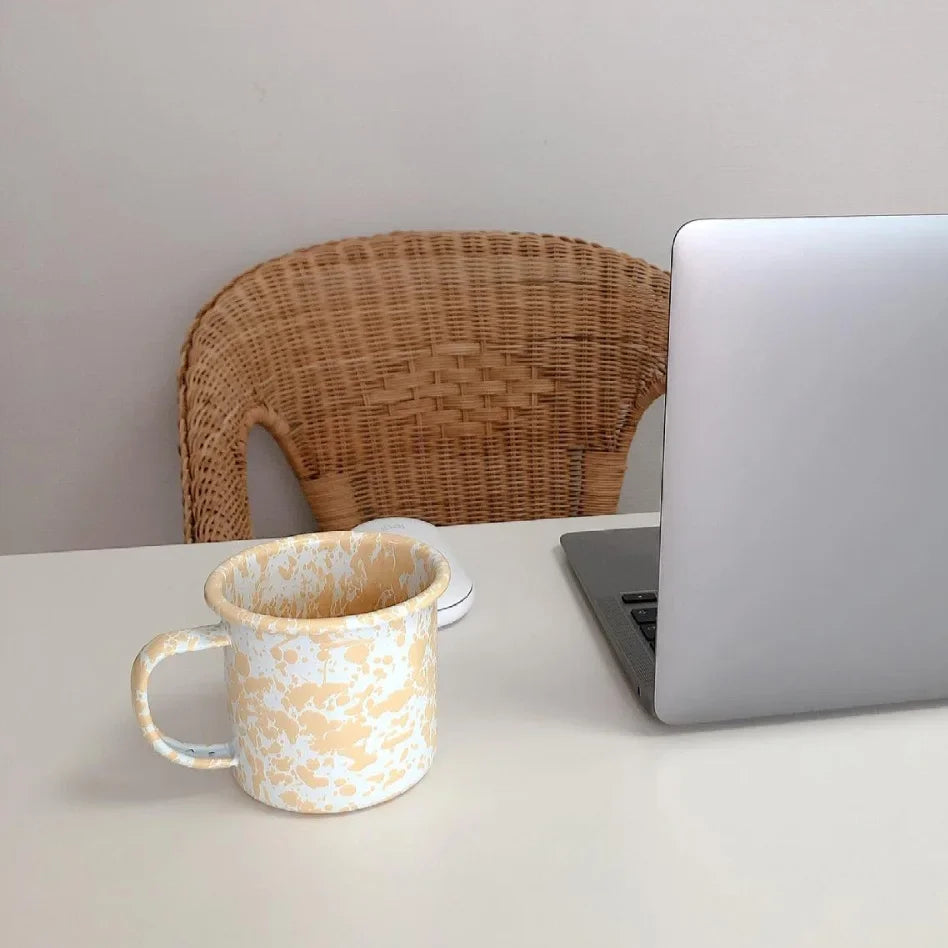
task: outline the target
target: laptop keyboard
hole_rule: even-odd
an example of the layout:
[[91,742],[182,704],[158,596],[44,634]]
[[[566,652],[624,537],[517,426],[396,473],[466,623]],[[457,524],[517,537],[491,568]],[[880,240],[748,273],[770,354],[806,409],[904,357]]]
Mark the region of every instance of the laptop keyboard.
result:
[[657,591],[646,590],[642,591],[628,592],[621,594],[621,601],[628,611],[629,618],[646,640],[650,648],[654,651],[656,646],[657,612]]

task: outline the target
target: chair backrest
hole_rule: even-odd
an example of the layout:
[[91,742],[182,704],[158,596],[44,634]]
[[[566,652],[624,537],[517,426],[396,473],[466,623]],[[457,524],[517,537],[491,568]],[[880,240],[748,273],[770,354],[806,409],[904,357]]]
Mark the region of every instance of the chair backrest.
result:
[[179,431],[185,538],[192,542],[252,537],[246,473],[246,442],[251,426],[262,423],[278,441],[302,486],[320,529],[344,529],[379,515],[413,516],[440,524],[606,513],[616,508],[630,440],[643,411],[665,388],[669,273],[643,261],[591,243],[549,235],[484,232],[407,232],[326,243],[290,253],[250,269],[222,290],[197,316],[184,346],[179,377]]

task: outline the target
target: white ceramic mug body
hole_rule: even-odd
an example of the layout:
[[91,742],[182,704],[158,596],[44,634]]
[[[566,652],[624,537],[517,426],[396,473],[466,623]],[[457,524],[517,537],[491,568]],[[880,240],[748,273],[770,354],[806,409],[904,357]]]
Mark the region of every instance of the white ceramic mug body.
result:
[[[294,811],[332,813],[372,806],[398,795],[418,782],[431,765],[436,743],[437,600],[448,583],[448,564],[438,552],[410,538],[375,534],[333,533],[294,537],[253,548],[225,562],[209,577],[204,591],[209,604],[221,617],[221,625],[203,631],[215,641],[197,648],[223,645],[233,743],[208,749],[169,740],[156,729],[147,711],[147,675],[160,658],[187,647],[148,645],[135,665],[152,649],[151,661],[133,672],[133,694],[143,731],[160,752],[187,766],[233,766],[239,786],[262,803]],[[199,630],[168,635],[197,635]]]

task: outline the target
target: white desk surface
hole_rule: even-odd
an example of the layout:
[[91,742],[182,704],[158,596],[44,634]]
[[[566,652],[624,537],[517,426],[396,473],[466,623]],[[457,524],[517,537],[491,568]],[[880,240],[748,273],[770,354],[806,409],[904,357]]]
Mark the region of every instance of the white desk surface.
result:
[[[432,772],[406,795],[375,809],[334,817],[299,816],[271,810],[243,795],[228,772],[199,772],[173,766],[152,752],[139,735],[130,706],[128,675],[137,648],[157,632],[212,620],[202,600],[203,578],[218,562],[246,543],[0,557],[0,595],[4,616],[0,653],[0,753],[4,786],[0,816],[0,942],[13,948],[226,945],[230,948],[321,946],[713,946],[911,946],[948,944],[948,708],[927,708],[708,729],[673,730],[649,719],[634,701],[569,575],[557,539],[567,529],[655,523],[654,516],[451,527],[449,540],[476,580],[478,600],[467,618],[440,636],[439,750]],[[226,738],[220,655],[210,652],[166,661],[153,677],[155,717],[169,733],[190,741]]]

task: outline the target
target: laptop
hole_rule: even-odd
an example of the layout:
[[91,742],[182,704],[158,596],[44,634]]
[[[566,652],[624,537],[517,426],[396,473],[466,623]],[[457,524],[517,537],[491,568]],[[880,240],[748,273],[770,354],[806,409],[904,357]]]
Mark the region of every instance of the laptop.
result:
[[568,562],[635,694],[649,711],[668,724],[683,725],[948,698],[948,215],[693,221],[678,230],[673,246],[660,530],[630,529],[569,533],[561,541]]

